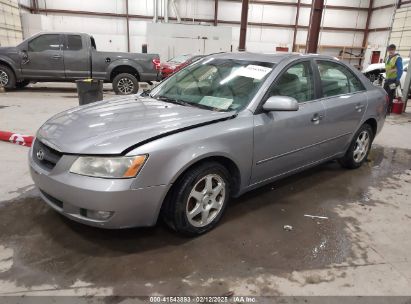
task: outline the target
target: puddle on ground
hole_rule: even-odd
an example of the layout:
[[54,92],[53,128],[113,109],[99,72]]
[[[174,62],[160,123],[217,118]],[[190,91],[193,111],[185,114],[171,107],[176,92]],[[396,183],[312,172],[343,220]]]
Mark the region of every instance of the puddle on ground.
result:
[[[225,282],[218,280],[230,277],[245,277],[261,274],[287,275],[294,271],[323,268],[328,265],[343,263],[351,258],[353,241],[347,233],[347,219],[340,218],[335,210],[354,201],[360,201],[365,205],[373,206],[374,202],[367,197],[368,186],[377,187],[384,179],[411,168],[411,151],[376,147],[372,150],[369,162],[357,170],[344,170],[335,162],[331,162],[248,193],[232,201],[221,223],[211,233],[195,238],[186,238],[173,233],[160,223],[154,228],[118,230],[103,230],[82,225],[66,219],[52,210],[37,197],[26,197],[2,203],[0,209],[0,245],[14,251],[12,267],[4,272],[0,272],[0,280],[12,280],[19,286],[32,286],[42,284],[54,284],[63,288],[72,285],[77,279],[99,287],[112,286],[116,295],[139,295],[154,292],[165,294],[191,294],[199,289],[204,294],[209,290],[214,294],[222,294],[227,291]],[[310,219],[303,214],[325,216],[329,219]],[[292,225],[293,231],[284,231],[283,225]],[[349,219],[355,225],[355,219]]]

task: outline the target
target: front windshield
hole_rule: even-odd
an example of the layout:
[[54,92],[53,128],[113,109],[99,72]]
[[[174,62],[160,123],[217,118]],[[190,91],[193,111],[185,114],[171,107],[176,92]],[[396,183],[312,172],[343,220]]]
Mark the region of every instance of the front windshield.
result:
[[188,105],[211,109],[217,111],[229,111],[234,110],[238,111],[246,107],[258,90],[273,68],[273,63],[230,59],[224,59],[206,58],[193,64],[178,72],[162,83],[158,87],[154,88],[150,96],[154,98],[182,103]]

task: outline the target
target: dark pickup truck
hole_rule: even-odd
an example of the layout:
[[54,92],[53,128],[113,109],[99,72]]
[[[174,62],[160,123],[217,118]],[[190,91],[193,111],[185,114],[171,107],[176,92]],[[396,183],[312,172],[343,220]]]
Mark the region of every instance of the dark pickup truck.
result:
[[121,53],[117,52],[103,52],[97,51],[94,38],[88,34],[80,33],[40,33],[27,39],[16,47],[0,47],[0,85],[8,89],[23,88],[31,82],[71,82],[79,79],[90,78],[112,82],[114,91],[118,94],[134,94],[138,92],[138,81],[150,83],[159,79],[160,59],[158,54]]

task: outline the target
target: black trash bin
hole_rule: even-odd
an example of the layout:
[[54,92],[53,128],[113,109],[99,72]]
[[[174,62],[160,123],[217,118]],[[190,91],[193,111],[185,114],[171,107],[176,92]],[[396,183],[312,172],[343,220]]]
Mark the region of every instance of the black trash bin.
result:
[[79,101],[79,105],[83,105],[102,100],[103,98],[103,81],[101,80],[89,79],[83,79],[81,80],[76,80],[77,89]]

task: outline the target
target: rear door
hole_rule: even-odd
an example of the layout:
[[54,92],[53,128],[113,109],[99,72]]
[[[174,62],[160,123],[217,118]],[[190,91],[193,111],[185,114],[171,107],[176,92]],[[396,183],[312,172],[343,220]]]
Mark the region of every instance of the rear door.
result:
[[34,38],[28,42],[27,59],[23,61],[21,67],[23,76],[29,79],[50,80],[57,80],[65,78],[64,69],[64,63],[62,51],[62,47],[63,43],[61,34],[43,34]]
[[354,73],[344,65],[334,61],[328,60],[315,60],[317,67],[315,71],[318,75],[322,97],[321,101],[325,107],[326,117],[323,123],[327,126],[324,130],[326,139],[322,147],[327,155],[330,156],[346,150],[352,136],[358,128],[367,107],[367,94],[364,86]]
[[63,51],[64,55],[64,59],[65,75],[67,79],[77,79],[86,78],[90,77],[90,50],[88,46],[87,36],[83,37],[80,35],[72,35],[68,34],[64,36],[64,47]]
[[283,111],[261,112],[255,115],[254,122],[254,163],[251,184],[255,184],[287,173],[321,160],[324,156],[320,148],[321,142],[325,139],[324,135],[325,127],[323,121],[325,117],[325,111],[321,100],[317,99],[318,92],[314,88],[313,64],[311,60],[302,60],[287,67],[275,80],[264,98],[263,102],[271,96],[289,96],[295,98],[299,103],[299,111]]

